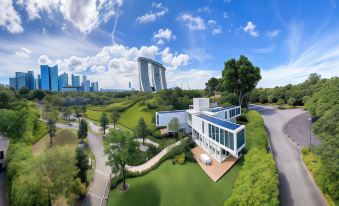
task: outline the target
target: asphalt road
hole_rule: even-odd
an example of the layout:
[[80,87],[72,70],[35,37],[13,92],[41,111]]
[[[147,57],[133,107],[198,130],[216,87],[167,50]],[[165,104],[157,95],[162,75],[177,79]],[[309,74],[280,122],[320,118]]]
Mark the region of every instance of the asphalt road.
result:
[[297,116],[290,121],[286,124],[284,130],[292,140],[293,141],[295,141],[298,145],[306,147],[309,147],[310,143],[311,142],[311,146],[312,145],[319,146],[320,142],[318,139],[316,139],[312,134],[311,136],[311,140],[310,142],[310,132],[311,130],[310,125],[311,127],[310,120],[307,119],[311,116],[306,112]]
[[282,110],[278,110],[274,108],[265,106],[250,105],[250,109],[257,110],[262,115],[270,140],[273,155],[278,169],[280,185],[279,188],[279,195],[280,205],[287,206],[295,205],[298,206],[325,206],[326,202],[323,197],[322,193],[314,182],[301,158],[301,152],[300,147],[285,134],[284,129],[289,121],[298,116],[305,113],[305,111],[300,109]]

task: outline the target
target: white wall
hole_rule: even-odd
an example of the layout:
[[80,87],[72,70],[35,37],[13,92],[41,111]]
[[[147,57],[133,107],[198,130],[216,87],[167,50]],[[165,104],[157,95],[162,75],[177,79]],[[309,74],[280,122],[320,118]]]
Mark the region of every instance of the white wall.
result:
[[[174,118],[177,117],[181,125],[186,124],[187,122],[187,118],[186,111],[184,110],[181,111],[177,111],[161,112],[156,112],[156,121],[156,126],[167,126],[170,121]],[[159,122],[158,120],[157,122],[157,118],[159,118]],[[157,124],[158,122],[160,123],[158,124]]]
[[197,111],[203,111],[208,109],[209,107],[209,98],[193,98],[193,109]]

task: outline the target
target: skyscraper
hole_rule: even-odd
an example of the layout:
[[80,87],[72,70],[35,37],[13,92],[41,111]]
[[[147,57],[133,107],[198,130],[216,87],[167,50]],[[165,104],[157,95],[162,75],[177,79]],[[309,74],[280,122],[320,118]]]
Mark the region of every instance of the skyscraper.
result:
[[148,92],[157,91],[165,89],[167,89],[167,86],[165,74],[166,68],[161,64],[155,61],[143,57],[139,57],[138,60],[138,71],[139,75],[140,91]]
[[50,84],[50,75],[49,66],[47,65],[40,65],[41,75],[41,89],[44,90],[49,90],[51,89]]
[[56,66],[50,67],[50,77],[51,91],[59,91],[58,88],[58,65],[54,65]]
[[32,71],[28,71],[27,75],[28,83],[28,88],[29,90],[33,90],[37,87],[35,85],[34,72]]
[[20,88],[24,87],[28,88],[28,82],[27,73],[21,72],[16,72],[16,89],[20,89]]
[[58,78],[58,90],[61,91],[62,91],[62,88],[68,86],[68,74],[66,73],[61,74]]
[[80,85],[80,76],[77,76],[72,74],[72,86],[75,87],[79,87]]
[[16,89],[16,87],[17,83],[15,82],[17,82],[15,77],[13,78],[9,78],[9,83],[10,87]]
[[85,92],[90,92],[90,88],[91,84],[90,86],[90,82],[91,81],[87,80],[87,76],[85,75],[83,75],[83,80],[82,85],[84,93]]
[[91,91],[94,92],[98,92],[98,82],[92,82],[91,85]]
[[43,90],[58,91],[58,66],[56,65],[52,67],[50,67],[47,65],[42,65],[40,66],[41,70],[41,89]]

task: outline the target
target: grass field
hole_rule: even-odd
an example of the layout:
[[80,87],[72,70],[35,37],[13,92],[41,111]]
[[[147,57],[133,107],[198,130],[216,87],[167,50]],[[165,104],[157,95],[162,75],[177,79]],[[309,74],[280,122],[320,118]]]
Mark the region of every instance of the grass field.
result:
[[[67,144],[76,146],[78,143],[78,138],[76,134],[76,130],[64,129],[59,129],[61,130],[57,130],[56,135],[54,138],[53,143],[54,145],[63,146]],[[34,155],[38,155],[40,154],[48,148],[50,144],[50,139],[48,134],[47,134],[32,146],[32,150]]]
[[121,124],[133,129],[137,126],[139,119],[143,117],[149,129],[154,129],[155,126],[153,122],[152,124],[152,119],[155,114],[153,113],[155,112],[143,111],[142,112],[143,106],[139,103],[137,103],[125,111],[121,113],[121,117],[119,121]]
[[118,206],[122,205],[127,206],[141,205],[154,206],[196,206],[200,205],[207,206],[222,206],[231,193],[233,185],[241,167],[242,161],[238,162],[229,172],[216,183],[211,180],[201,169],[198,164],[191,163],[187,163],[184,165],[172,165],[171,161],[166,161],[157,169],[144,176],[126,180],[129,185],[129,189],[123,193],[119,189],[115,189],[110,192],[108,203],[109,206]]

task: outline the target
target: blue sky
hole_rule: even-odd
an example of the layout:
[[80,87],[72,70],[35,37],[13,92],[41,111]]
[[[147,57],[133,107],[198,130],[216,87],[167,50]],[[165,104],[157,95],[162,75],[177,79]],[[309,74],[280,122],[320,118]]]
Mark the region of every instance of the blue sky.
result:
[[193,88],[203,88],[206,81],[212,76],[220,77],[224,62],[231,58],[237,58],[242,54],[246,55],[254,65],[261,67],[262,78],[258,86],[268,87],[302,82],[311,72],[317,72],[324,77],[339,76],[339,22],[338,1],[333,0],[315,1],[272,1],[219,0],[151,1],[129,0],[20,0],[2,0],[0,10],[0,83],[8,83],[8,77],[13,76],[15,71],[25,71],[29,69],[39,73],[39,64],[58,64],[60,72],[79,74],[87,74],[90,80],[99,81],[99,87],[121,89],[127,89],[129,80],[138,89],[136,57],[143,56],[154,59],[164,64],[167,69],[167,79],[169,86],[181,86]]

